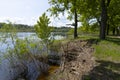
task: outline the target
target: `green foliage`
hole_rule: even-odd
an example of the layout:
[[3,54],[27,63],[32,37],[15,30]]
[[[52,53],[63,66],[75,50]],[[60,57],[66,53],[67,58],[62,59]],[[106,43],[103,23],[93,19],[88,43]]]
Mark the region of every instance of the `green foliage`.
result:
[[[120,5],[119,6],[120,2],[119,0],[105,0],[105,5],[106,11],[107,20],[104,22],[105,19],[102,18],[106,18],[101,16],[102,12],[102,8],[101,1],[103,1],[104,3],[104,0],[49,0],[49,2],[52,6],[49,10],[51,13],[51,15],[58,16],[59,16],[59,13],[63,13],[63,14],[67,12],[69,15],[68,14],[68,19],[70,20],[74,19],[74,16],[73,16],[75,9],[77,12],[78,17],[79,19],[77,20],[82,22],[82,26],[85,27],[84,30],[89,31],[93,31],[93,32],[95,31],[100,32],[101,37],[106,36],[105,33],[108,33],[106,32],[109,31],[113,31],[115,29],[117,34],[119,35],[120,33],[120,29],[117,28],[120,26],[119,19],[120,21],[120,7],[119,9]],[[101,26],[102,26],[101,23],[105,23],[103,27],[103,29],[102,28]],[[109,24],[109,28],[106,28],[108,26]],[[101,29],[103,30],[104,31],[101,31]],[[108,30],[106,31],[105,28],[106,29]],[[104,20],[101,20],[102,19]],[[105,35],[102,35],[103,34]]]
[[49,44],[51,39],[49,39],[51,35],[52,28],[49,27],[50,21],[50,19],[46,16],[45,12],[40,18],[39,16],[39,20],[38,20],[36,25],[34,26],[37,36],[41,39],[42,39],[43,42],[47,44]]
[[[34,30],[33,26],[31,26],[20,24],[16,24],[9,22],[8,24],[6,23],[0,23],[0,31],[3,32],[3,30],[1,30],[5,27],[3,26],[8,26],[12,25],[16,28],[18,32],[34,32]],[[11,23],[11,24],[10,25],[10,23]]]
[[71,28],[70,27],[66,27],[62,26],[64,27],[54,27],[53,32],[64,32],[64,33],[68,32]]
[[[17,35],[17,30],[15,26],[10,22],[9,24],[5,24],[1,29],[2,30],[1,34],[0,34],[2,38],[0,38],[0,42],[8,46],[5,47],[7,47],[4,53],[3,51],[2,53],[0,52],[2,54],[2,58],[0,58],[1,59],[7,59],[12,63],[10,64],[14,65],[15,61],[19,61],[20,62],[24,60],[28,60],[29,59],[34,60],[33,58],[35,54],[39,55],[39,53],[41,53],[42,55],[43,52],[39,52],[37,51],[41,51],[43,49],[43,45],[39,45],[42,43],[38,42],[40,43],[36,42],[32,42],[34,41],[28,39],[27,38],[23,40],[24,39],[19,39]],[[44,54],[45,52],[44,50],[44,52]],[[25,56],[27,57],[24,57]]]
[[71,28],[67,33],[68,35],[72,35],[74,33],[74,29]]
[[82,26],[78,28],[78,33],[83,33],[81,32],[88,33],[98,33],[99,32],[99,28],[97,24],[98,23],[94,23],[94,24],[87,26]]
[[74,26],[73,24],[74,28],[74,38],[77,38],[78,37],[77,30],[78,25],[77,27],[78,19],[76,18],[80,17],[78,15],[78,10],[80,3],[79,5],[79,0],[49,0],[49,2],[52,6],[53,7],[49,8],[49,12],[50,11],[52,16],[58,17],[60,12],[61,13],[64,15],[64,13],[68,13],[69,15],[68,14],[67,19],[72,20],[74,20]]
[[65,11],[67,11],[69,15],[68,16],[69,19],[74,18],[72,17],[76,8],[77,9],[78,9],[80,2],[80,0],[49,0],[49,4],[53,5],[51,6],[53,7],[49,8],[49,10],[51,13],[51,15],[58,16],[59,16],[59,13],[63,13],[63,15]]
[[[77,13],[81,14],[80,21],[83,23],[81,24],[86,24],[86,23],[90,24],[90,20],[95,19],[96,19],[97,22],[96,22],[98,29],[102,28],[98,26],[101,26],[101,21],[102,23],[101,16],[101,8],[102,10],[100,3],[101,5],[101,1],[103,0],[80,0],[81,4],[82,3],[79,8],[79,12]],[[117,28],[120,24],[119,25],[120,16],[120,12],[119,14],[120,10],[119,8],[120,6],[120,1],[116,0],[105,0],[105,6],[107,9],[107,25],[105,26],[109,25],[109,29],[106,30],[111,31],[115,28],[117,29]],[[90,28],[89,26],[88,28]]]
[[[7,45],[7,48],[4,55],[3,54],[4,58],[9,59],[11,59],[9,60],[13,62],[15,57],[19,59],[22,58],[19,56],[21,56],[26,52],[27,54],[26,49],[27,51],[26,45],[24,40],[24,42],[20,42],[20,40],[18,38],[17,34],[17,30],[15,26],[10,22],[8,24],[4,24],[1,29],[2,33],[1,31],[1,36],[4,37],[0,39],[0,42]],[[8,41],[9,39],[10,41],[11,42]],[[18,43],[19,40],[19,45]],[[11,47],[12,46],[14,47]]]
[[[2,28],[1,29],[2,32],[1,32],[0,36],[4,37],[0,39],[0,41],[4,42],[2,43],[7,43],[7,40],[5,39],[9,38],[12,42],[12,43],[14,46],[15,38],[17,38],[17,34],[16,36],[17,30],[14,25],[10,22],[8,23],[10,24],[4,24]],[[8,45],[9,47],[9,44]]]

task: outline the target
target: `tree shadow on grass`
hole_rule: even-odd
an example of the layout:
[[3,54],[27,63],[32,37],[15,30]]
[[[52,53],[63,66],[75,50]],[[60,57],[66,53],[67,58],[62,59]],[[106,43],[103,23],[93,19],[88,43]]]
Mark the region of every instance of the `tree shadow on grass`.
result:
[[90,38],[92,39],[87,39],[88,43],[87,45],[89,45],[96,44],[96,45],[102,40],[98,39]]
[[120,63],[116,63],[108,61],[104,61],[100,60],[102,61],[98,60],[100,61],[96,61],[99,65],[93,68],[89,74],[88,75],[84,75],[82,79],[83,80],[120,80]]
[[106,40],[110,42],[112,42],[116,44],[120,45],[120,38],[112,38],[108,37]]
[[[104,40],[111,42],[116,43],[114,44],[120,45],[120,38],[114,38],[108,37]],[[99,39],[90,38],[92,39],[87,39],[88,43],[92,45],[93,44],[99,44],[99,42],[103,41]]]

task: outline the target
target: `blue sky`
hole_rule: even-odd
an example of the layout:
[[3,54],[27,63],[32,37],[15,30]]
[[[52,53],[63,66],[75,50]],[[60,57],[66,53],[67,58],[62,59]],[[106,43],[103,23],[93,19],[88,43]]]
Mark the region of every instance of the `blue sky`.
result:
[[[51,6],[48,4],[48,0],[0,0],[0,22],[6,22],[8,20],[14,23],[21,24],[23,24],[34,25],[37,21],[40,15],[41,17],[42,13],[43,13]],[[65,18],[67,17],[62,17],[62,19],[60,20],[56,19],[52,17],[51,18],[51,25],[58,26],[62,26],[63,24],[63,27],[66,23],[70,23],[69,22],[68,20],[67,22]]]
[[42,13],[46,11],[50,6],[48,3],[48,0],[0,0],[0,22],[6,22],[4,21],[9,20],[15,23],[19,23],[32,25],[35,24],[36,20],[37,22],[38,17],[42,15]]
[[40,15],[42,15],[42,13],[46,11],[50,6],[48,3],[48,0],[0,0],[0,22],[6,22],[4,21],[9,20],[15,23],[19,23],[28,24],[32,25],[35,24],[35,23]]

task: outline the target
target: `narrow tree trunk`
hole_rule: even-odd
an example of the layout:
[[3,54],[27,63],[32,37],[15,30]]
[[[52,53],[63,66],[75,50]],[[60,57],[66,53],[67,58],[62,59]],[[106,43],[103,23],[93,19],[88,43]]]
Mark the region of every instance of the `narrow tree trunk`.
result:
[[113,28],[113,32],[112,30],[113,35],[115,35],[115,28]]
[[75,7],[75,13],[74,14],[75,18],[74,22],[75,20],[74,29],[74,38],[77,38],[78,37],[77,30],[77,25],[78,27],[77,21],[78,23],[77,18],[77,12]]
[[102,8],[101,17],[101,21],[100,34],[100,39],[105,39],[106,35],[106,31],[107,19],[107,9],[105,4],[105,0],[101,0],[101,10]]
[[120,36],[120,27],[118,27],[118,36]]
[[108,23],[107,27],[106,34],[109,35],[109,27],[110,27]]
[[[109,35],[109,32],[110,26],[108,21],[107,25],[107,27],[106,34]],[[109,5],[111,1],[112,0],[107,0],[107,7],[109,7]],[[107,14],[107,21],[109,18],[109,16]]]
[[116,30],[117,36],[119,36],[119,32],[120,34],[118,27]]

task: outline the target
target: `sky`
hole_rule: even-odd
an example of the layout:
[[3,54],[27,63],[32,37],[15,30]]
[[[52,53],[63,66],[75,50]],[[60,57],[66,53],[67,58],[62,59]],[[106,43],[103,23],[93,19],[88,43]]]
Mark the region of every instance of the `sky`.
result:
[[[12,22],[12,23],[21,24],[33,25],[36,24],[37,21],[40,15],[41,16],[49,7],[50,9],[50,5],[48,4],[48,0],[0,0],[0,22],[7,22],[8,20]],[[51,21],[51,25],[56,26],[65,26],[65,24],[70,23],[69,21],[65,19],[67,14],[63,17],[61,14],[62,19],[58,20],[57,18],[51,17],[50,16]],[[49,17],[49,12],[48,15]]]

